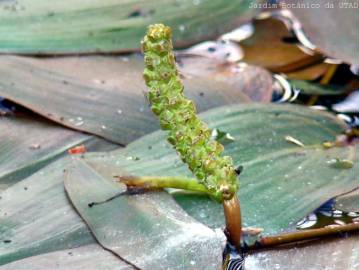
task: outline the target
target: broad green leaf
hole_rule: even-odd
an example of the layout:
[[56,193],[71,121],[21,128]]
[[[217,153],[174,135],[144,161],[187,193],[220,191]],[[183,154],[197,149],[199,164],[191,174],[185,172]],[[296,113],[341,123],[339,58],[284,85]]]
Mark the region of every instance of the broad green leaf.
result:
[[146,28],[149,24],[162,22],[172,27],[174,34],[174,41],[176,46],[182,46],[194,43],[207,38],[214,38],[238,25],[240,21],[247,20],[260,10],[249,8],[250,0],[203,0],[199,1],[187,0],[182,1],[172,0],[155,0],[149,1],[127,0],[94,0],[90,1],[76,0],[70,0],[51,2],[44,0],[19,0],[17,1],[2,1],[0,5],[0,52],[4,53],[41,54],[69,54],[107,52],[118,52],[138,50]]
[[[124,57],[106,57],[102,56],[57,58],[51,59],[36,59],[12,56],[2,56],[0,60],[0,95],[24,106],[54,121],[66,126],[98,135],[116,143],[126,144],[159,128],[158,122],[152,114],[145,96],[145,86],[142,78],[143,66],[143,58],[138,56]],[[188,77],[184,79],[186,95],[196,101],[198,111],[204,111],[222,105],[247,102],[249,98],[237,87],[233,88],[231,83],[214,81],[209,77]],[[237,84],[247,89],[261,76],[269,77],[266,71],[248,67],[247,71],[238,73],[238,79],[232,76],[233,80],[243,80],[244,84]],[[261,92],[262,88],[267,89],[271,87],[271,80],[263,80],[252,90]]]
[[82,220],[74,210],[66,196],[63,185],[64,170],[69,163],[68,159],[62,158],[20,182],[0,193],[0,265],[27,257],[43,253],[64,249],[72,248],[92,243],[95,241],[90,232]]
[[352,64],[359,65],[358,45],[359,43],[359,28],[356,26],[359,25],[358,8],[358,1],[318,0],[314,2],[309,0],[287,0],[285,1],[288,5],[293,5],[314,6],[314,8],[297,8],[295,7],[290,9],[299,20],[304,30],[310,41],[314,43],[319,49],[330,57],[347,62]]
[[42,255],[32,257],[17,261],[0,267],[1,270],[48,270],[52,269],[61,270],[77,270],[81,269],[92,270],[133,270],[134,268],[121,260],[110,252],[105,250],[98,245],[92,244],[94,245],[87,245],[82,247],[54,252]]
[[246,258],[245,265],[245,270],[264,270],[283,269],[300,270],[305,269],[316,270],[320,269],[331,270],[354,270],[359,269],[359,235],[356,233],[349,237],[337,238],[327,240],[323,240],[295,246],[290,248],[280,248],[263,251],[259,251],[253,254],[251,254]]
[[[286,105],[246,105],[228,106],[210,110],[200,116],[213,127],[230,134],[236,139],[225,146],[225,154],[232,156],[236,164],[245,166],[240,179],[239,197],[242,205],[244,225],[261,227],[265,229],[264,234],[277,233],[295,225],[295,223],[329,199],[359,186],[357,177],[359,168],[358,161],[358,145],[348,147],[327,149],[321,146],[323,142],[335,140],[335,136],[344,131],[346,125],[330,114],[313,110],[302,106]],[[144,137],[132,143],[122,150],[108,153],[86,155],[87,162],[98,171],[110,178],[116,175],[134,175],[143,176],[147,175],[160,176],[191,176],[190,172],[181,162],[172,148],[165,140],[164,132],[159,131]],[[185,210],[198,220],[211,227],[223,226],[223,217],[221,205],[202,196],[198,198],[192,195],[178,195],[177,200]],[[349,169],[339,169],[329,163],[335,158],[344,159],[351,159],[355,165]],[[285,139],[289,135],[306,145],[301,147]]]
[[[359,212],[359,189],[357,189],[357,190],[341,196],[339,196],[336,198],[335,207],[336,209],[348,212]],[[358,177],[357,176],[359,182],[359,175]]]
[[88,225],[94,235],[101,245],[141,269],[209,269],[220,270],[221,262],[221,255],[225,241],[224,234],[220,231],[216,232],[196,221],[183,211],[166,192],[158,192],[136,195],[123,195],[105,203],[89,207],[89,203],[103,201],[119,193],[119,186],[107,180],[82,161],[78,160],[73,162],[65,179],[65,187],[70,199],[78,212]]
[[120,147],[95,137],[74,131],[53,124],[45,119],[33,116],[19,115],[0,117],[0,190],[4,189],[22,179],[55,160],[67,154],[67,150],[79,144],[84,144],[90,150],[101,151],[113,149]]

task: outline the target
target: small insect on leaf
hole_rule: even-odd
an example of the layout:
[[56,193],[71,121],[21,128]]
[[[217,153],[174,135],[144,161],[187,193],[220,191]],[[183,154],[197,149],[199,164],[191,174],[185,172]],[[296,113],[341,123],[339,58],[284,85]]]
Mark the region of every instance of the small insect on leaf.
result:
[[69,149],[68,152],[70,155],[81,154],[87,152],[87,147],[86,149],[85,145],[80,145]]

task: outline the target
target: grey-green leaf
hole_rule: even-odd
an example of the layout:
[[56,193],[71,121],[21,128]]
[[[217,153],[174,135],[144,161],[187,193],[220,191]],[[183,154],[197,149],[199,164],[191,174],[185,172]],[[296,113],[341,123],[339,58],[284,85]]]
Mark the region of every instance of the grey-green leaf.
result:
[[[359,25],[358,8],[358,2],[356,1],[318,0],[314,2],[310,0],[284,0],[289,4],[294,5],[294,8],[290,9],[299,20],[306,34],[311,42],[318,46],[318,48],[330,57],[352,64],[359,65],[358,45],[359,43],[359,28],[355,26]],[[296,8],[296,5],[309,6],[309,8]]]
[[117,257],[110,252],[95,244],[91,244],[82,247],[54,252],[31,257],[1,266],[0,270],[48,270],[52,269],[61,270],[78,270],[82,269],[91,270],[133,270],[134,268]]
[[67,54],[134,51],[139,49],[141,40],[147,26],[152,23],[161,22],[168,24],[173,28],[176,47],[195,43],[206,38],[214,38],[236,26],[242,21],[249,19],[260,10],[249,8],[250,0],[203,0],[199,1],[187,0],[182,1],[172,0],[153,0],[149,1],[127,0],[94,0],[90,1],[76,0],[55,1],[50,2],[46,0],[19,0],[15,1],[1,1],[0,6],[0,53],[45,54]]
[[[142,78],[143,66],[143,58],[138,56],[122,57],[106,57],[102,56],[43,59],[38,59],[10,56],[1,56],[0,61],[0,96],[4,97],[22,105],[50,119],[68,127],[98,135],[119,144],[127,144],[132,141],[159,128],[158,122],[152,114],[145,96],[146,89]],[[186,95],[195,101],[200,112],[215,107],[228,104],[248,102],[250,99],[240,90],[252,88],[251,82],[257,81],[259,76],[266,78],[260,82],[254,90],[270,88],[272,83],[268,72],[254,68],[248,68],[246,72],[239,73],[237,78],[242,78],[245,83],[239,87],[234,88],[230,83],[214,81],[207,77],[188,77],[184,79]]]
[[67,154],[67,150],[79,144],[84,144],[89,150],[102,151],[118,148],[119,147],[96,137],[73,131],[53,124],[45,119],[33,116],[19,115],[0,117],[0,190],[4,189],[35,172],[55,160]]
[[92,235],[67,199],[63,186],[63,180],[64,170],[69,163],[68,158],[64,158],[57,161],[4,191],[0,193],[0,265],[31,256],[48,252],[76,247],[94,242]]
[[225,238],[221,231],[216,232],[192,219],[175,203],[171,196],[163,192],[158,192],[136,195],[123,195],[105,203],[89,207],[89,203],[103,201],[117,194],[121,191],[118,185],[106,179],[83,161],[79,160],[73,162],[69,169],[65,182],[66,191],[75,207],[85,221],[100,244],[141,269],[201,269],[216,270],[221,268],[221,253],[224,246]]

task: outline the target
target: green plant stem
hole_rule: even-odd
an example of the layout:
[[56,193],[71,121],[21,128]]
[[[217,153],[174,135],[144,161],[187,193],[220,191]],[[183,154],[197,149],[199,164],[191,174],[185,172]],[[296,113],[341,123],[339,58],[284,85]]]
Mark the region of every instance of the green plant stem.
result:
[[199,184],[197,180],[193,178],[175,177],[169,177],[147,176],[142,177],[130,176],[117,176],[119,182],[123,183],[128,187],[132,187],[150,189],[157,189],[170,188],[181,189],[196,192],[204,193],[209,194],[207,189],[203,185]]

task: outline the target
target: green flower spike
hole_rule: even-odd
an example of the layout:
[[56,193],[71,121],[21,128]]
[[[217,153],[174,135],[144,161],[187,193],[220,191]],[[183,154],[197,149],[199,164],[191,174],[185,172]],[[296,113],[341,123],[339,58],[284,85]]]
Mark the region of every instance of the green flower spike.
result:
[[172,35],[170,28],[161,24],[155,24],[148,27],[147,35],[144,38],[142,45],[145,63],[144,78],[149,89],[148,98],[151,104],[151,109],[159,118],[162,129],[168,131],[168,140],[176,150],[184,163],[186,163],[197,179],[199,183],[203,185],[211,196],[220,201],[232,199],[238,188],[237,175],[235,171],[231,157],[221,155],[224,149],[222,145],[216,141],[211,139],[211,132],[207,125],[196,116],[196,111],[194,103],[185,97],[183,93],[184,88],[177,69],[173,52],[173,48],[171,39]]

